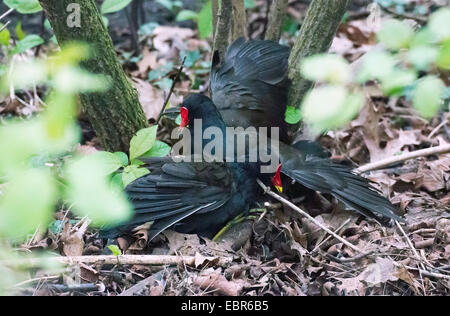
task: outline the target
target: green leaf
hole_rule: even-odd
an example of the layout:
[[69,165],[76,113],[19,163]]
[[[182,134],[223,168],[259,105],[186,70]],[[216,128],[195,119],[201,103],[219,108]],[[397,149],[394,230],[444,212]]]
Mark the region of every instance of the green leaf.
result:
[[344,87],[334,85],[336,86],[325,86],[314,89],[305,97],[301,107],[303,120],[311,125],[313,129],[319,132],[341,127],[351,120],[359,111],[364,103],[364,96],[360,93],[348,93]]
[[288,106],[286,110],[285,117],[285,121],[290,124],[296,124],[300,121],[302,117],[301,112],[300,110],[292,106]]
[[432,76],[427,76],[420,81],[417,86],[413,93],[413,97],[412,99],[413,105],[420,115],[426,118],[431,118],[436,115],[442,103],[442,96],[444,92],[445,88],[444,84],[439,78]]
[[129,219],[131,215],[131,206],[128,201],[123,192],[116,187],[110,185],[106,176],[104,176],[105,167],[102,162],[96,159],[86,160],[88,159],[77,159],[68,164],[66,171],[68,185],[66,189],[66,196],[69,201],[74,204],[73,211],[80,216],[88,216],[92,221],[93,225],[99,226],[108,225],[116,225]]
[[38,0],[5,0],[3,1],[8,7],[16,9],[19,13],[24,14],[30,14],[34,13],[39,12],[43,9],[42,8],[39,3]]
[[23,22],[19,21],[15,28],[15,33],[18,39],[19,40],[23,40],[26,36],[26,35],[22,28],[22,23]]
[[[0,32],[0,44],[4,45],[5,46],[9,46],[10,44],[10,33],[8,29],[6,28]],[[0,28],[5,24],[0,23]]]
[[369,52],[363,57],[362,66],[357,76],[357,81],[361,83],[370,80],[376,79],[380,79],[390,75],[392,73],[397,62],[396,59],[389,54],[385,52]]
[[429,46],[436,42],[436,38],[435,33],[431,32],[429,28],[426,27],[421,29],[417,32],[415,34],[411,41],[410,46],[411,47]]
[[182,122],[181,118],[181,114],[179,114],[175,120],[175,122],[177,125],[181,125],[181,120]]
[[428,26],[433,33],[441,40],[445,40],[450,38],[450,7],[445,7],[440,9],[431,15],[430,14]]
[[168,62],[160,67],[149,72],[148,76],[148,80],[150,81],[161,78],[167,74],[173,69],[174,65],[174,63],[172,62]]
[[8,81],[13,84],[16,89],[25,89],[31,87],[36,84],[44,83],[47,78],[47,71],[46,64],[42,60],[36,59],[32,59],[30,60],[20,61],[16,62],[15,66],[10,70],[12,70],[8,77]]
[[405,70],[395,69],[391,74],[381,79],[381,87],[383,91],[386,95],[390,96],[402,93],[404,88],[413,83],[417,76],[416,72],[412,70]]
[[130,163],[131,165],[140,166],[145,165],[145,163],[140,160],[136,158],[137,159],[133,159]]
[[102,3],[101,8],[101,13],[104,14],[112,13],[117,12],[121,10],[126,7],[126,6],[132,2],[132,0],[106,0]]
[[148,128],[142,129],[131,139],[130,146],[130,160],[132,160],[139,157],[151,149],[154,144],[156,140],[157,126],[153,126]]
[[331,83],[347,83],[350,79],[350,67],[347,61],[343,58],[341,56],[329,54],[321,54],[305,58],[302,62],[301,67],[302,75],[306,78],[313,81],[325,81]]
[[413,64],[416,69],[421,70],[427,70],[436,60],[438,56],[438,52],[437,48],[429,46],[420,46],[412,49],[408,51],[407,56],[407,60],[412,64]]
[[180,58],[182,61],[185,57],[186,58],[185,63],[185,67],[188,68],[192,67],[201,57],[201,54],[199,50],[197,50],[199,49],[191,51],[185,50],[180,53]]
[[117,257],[122,255],[122,253],[120,249],[117,245],[109,245],[108,248],[112,253],[113,255]]
[[174,7],[173,2],[169,0],[156,0],[159,4],[163,6],[171,12]]
[[129,184],[135,180],[150,173],[149,169],[143,168],[138,167],[140,166],[134,165],[130,165],[124,169],[124,171],[122,175],[122,179],[124,187],[128,186],[128,184]]
[[213,29],[212,22],[212,2],[213,1],[209,0],[198,14],[198,18],[197,20],[200,37],[203,39],[207,37],[211,34]]
[[255,0],[244,0],[244,6],[246,9],[250,9],[254,8],[256,4],[255,5]]
[[110,84],[109,78],[104,75],[100,74],[94,74],[88,71],[76,66],[66,66],[58,71],[53,80],[53,85],[58,91],[67,93],[88,92],[94,92],[105,91],[109,88]]
[[52,28],[50,23],[48,19],[45,19],[44,24],[45,29],[49,31],[52,31]]
[[397,20],[389,20],[383,24],[381,30],[377,33],[377,37],[380,42],[390,49],[396,50],[408,47],[414,35],[412,27],[405,23]]
[[39,225],[46,228],[51,219],[57,196],[57,191],[56,186],[51,175],[47,170],[39,169],[31,169],[18,173],[9,181],[7,186],[0,198],[0,236],[12,238],[23,237],[29,233],[33,233]]
[[171,149],[171,147],[165,143],[157,140],[150,150],[141,156],[142,158],[155,157],[162,157],[166,156],[170,153]]
[[446,70],[450,69],[450,39],[446,41],[445,41],[439,51],[438,56],[436,62],[437,66],[441,68],[442,69],[446,69]]
[[176,21],[178,21],[179,22],[193,19],[196,20],[198,16],[199,15],[195,12],[191,10],[182,10],[177,14]]
[[89,161],[96,160],[100,163],[102,167],[100,170],[101,170],[101,174],[105,176],[111,174],[116,171],[123,166],[122,163],[121,159],[118,155],[108,152],[104,151],[100,151],[93,154],[84,157],[81,159]]
[[122,173],[117,173],[113,175],[111,179],[111,184],[116,187],[122,190],[123,190],[124,187],[122,179]]
[[169,78],[163,78],[160,80],[155,82],[154,84],[160,88],[160,89],[168,91],[171,87],[173,82],[173,80]]
[[102,15],[102,21],[106,28],[108,28],[109,24],[109,20],[106,16]]
[[155,28],[159,26],[159,24],[155,22],[151,22],[144,24],[140,26],[139,30],[139,34],[142,36],[148,36],[152,34]]
[[114,154],[119,160],[122,166],[125,167],[127,166],[129,161],[128,162],[128,157],[125,153],[121,152],[115,152]]
[[17,44],[15,48],[12,52],[12,54],[19,54],[24,52],[31,48],[35,47],[44,43],[44,41],[40,36],[36,35],[32,34],[34,35],[29,35],[27,36],[23,39],[17,42]]

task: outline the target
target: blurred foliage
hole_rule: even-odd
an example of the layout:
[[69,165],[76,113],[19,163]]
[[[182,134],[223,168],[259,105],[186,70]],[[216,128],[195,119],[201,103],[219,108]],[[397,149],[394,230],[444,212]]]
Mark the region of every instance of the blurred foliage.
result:
[[8,6],[10,8],[12,8],[23,14],[29,14],[36,13],[42,11],[42,7],[40,5],[38,0],[3,0],[4,4]]
[[109,21],[105,14],[108,14],[115,13],[127,7],[132,1],[133,0],[104,0],[100,8],[100,11],[102,15],[102,19],[106,27],[108,27],[109,23]]
[[[45,98],[44,111],[28,119],[14,119],[4,120],[0,126],[0,182],[0,238],[20,243],[37,231],[45,231],[52,219],[56,206],[62,202],[67,202],[73,205],[71,211],[78,217],[89,217],[96,226],[114,224],[128,219],[131,215],[131,207],[122,190],[110,182],[110,172],[115,170],[112,166],[104,163],[105,159],[100,159],[95,156],[80,156],[74,152],[76,144],[80,141],[81,133],[76,123],[76,115],[78,111],[77,94],[108,90],[109,79],[101,75],[93,75],[78,66],[81,61],[89,58],[90,48],[80,43],[73,43],[64,47],[58,52],[46,59],[33,59],[23,56],[7,66],[0,79],[0,94],[5,95],[33,89],[37,86],[47,87],[48,92]],[[8,45],[9,54],[21,54],[41,41],[31,35],[27,35],[15,45]],[[0,291],[9,284],[0,281]],[[0,264],[0,270],[10,269]],[[6,252],[6,249],[0,249],[0,252]],[[117,155],[121,160],[123,155]]]
[[450,69],[450,8],[443,8],[430,15],[428,25],[415,32],[409,24],[396,20],[390,20],[383,24],[377,35],[377,39],[382,45],[382,49],[369,52],[363,57],[362,65],[356,74],[352,74],[350,66],[346,60],[339,56],[330,54],[317,55],[305,58],[301,66],[302,75],[306,78],[321,84],[306,95],[301,106],[301,115],[295,115],[293,111],[289,106],[286,115],[286,122],[293,124],[298,123],[302,119],[309,124],[318,132],[323,132],[330,129],[340,128],[354,118],[364,104],[364,97],[362,93],[362,86],[369,81],[374,81],[378,82],[383,93],[388,96],[402,96],[411,101],[414,108],[423,117],[429,119],[436,115],[444,103],[446,89],[444,83],[440,77]]
[[180,21],[193,20],[197,22],[199,33],[201,38],[203,39],[211,35],[213,30],[212,21],[212,1],[208,0],[202,8],[198,13],[190,10],[181,10],[177,15],[176,20],[180,22]]
[[168,10],[172,12],[182,7],[183,4],[182,1],[178,0],[156,0],[156,2],[157,2]]
[[[52,89],[45,99],[46,109],[42,114],[26,121],[10,120],[0,127],[0,152],[9,154],[0,156],[0,173],[2,181],[7,183],[6,188],[0,199],[0,237],[18,237],[34,231],[39,224],[46,227],[54,206],[59,200],[66,198],[75,204],[73,210],[78,216],[90,216],[96,224],[113,223],[127,219],[130,213],[130,207],[124,195],[110,187],[105,172],[109,168],[97,160],[76,157],[61,170],[55,170],[44,163],[33,167],[30,162],[37,156],[55,158],[66,155],[80,139],[80,131],[75,121],[77,110],[76,94],[105,90],[109,84],[108,78],[100,75],[92,75],[78,66],[79,62],[89,57],[89,48],[82,44],[71,44],[47,60],[33,60],[18,62],[1,79],[1,92],[6,94],[11,86],[16,90],[28,89],[38,84],[45,84]],[[62,179],[64,187],[57,187],[56,182]],[[18,225],[23,221],[29,225]],[[96,192],[94,197],[91,192]]]

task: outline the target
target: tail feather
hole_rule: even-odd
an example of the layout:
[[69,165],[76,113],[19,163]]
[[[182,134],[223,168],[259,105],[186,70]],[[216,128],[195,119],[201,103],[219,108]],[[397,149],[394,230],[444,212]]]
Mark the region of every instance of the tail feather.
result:
[[370,181],[352,172],[350,168],[333,162],[329,159],[315,158],[304,160],[300,154],[294,155],[295,149],[290,148],[288,153],[284,154],[285,161],[283,161],[283,152],[281,152],[281,158],[283,167],[282,172],[289,177],[295,180],[309,189],[323,193],[328,193],[365,216],[380,219],[380,216],[385,217],[399,221],[404,221],[401,217],[395,214],[396,208],[389,200],[382,196],[380,192],[372,186]]

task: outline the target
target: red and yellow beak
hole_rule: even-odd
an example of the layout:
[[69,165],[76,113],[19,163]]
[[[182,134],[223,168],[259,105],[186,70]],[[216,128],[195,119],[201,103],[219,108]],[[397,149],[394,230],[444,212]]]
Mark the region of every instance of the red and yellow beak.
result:
[[182,128],[186,127],[189,123],[188,113],[188,109],[185,107],[181,107],[180,110],[181,119],[180,128]]
[[283,190],[281,179],[281,173],[282,165],[280,164],[277,168],[275,175],[272,178],[272,182],[275,187],[280,194],[281,192],[282,194]]

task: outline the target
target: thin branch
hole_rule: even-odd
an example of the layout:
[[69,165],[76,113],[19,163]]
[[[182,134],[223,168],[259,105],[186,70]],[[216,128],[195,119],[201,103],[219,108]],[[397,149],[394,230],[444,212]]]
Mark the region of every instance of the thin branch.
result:
[[393,164],[405,161],[409,159],[437,154],[440,154],[450,152],[450,144],[445,144],[443,145],[437,146],[406,153],[401,155],[397,156],[390,157],[376,162],[367,164],[360,167],[354,170],[357,173],[361,173],[369,171],[386,167]]
[[424,271],[425,269],[425,267],[422,262],[423,260],[421,256],[418,253],[409,237],[407,235],[398,221],[395,221],[396,224],[398,228],[402,234],[405,238],[414,255],[418,261],[421,266]]
[[[10,260],[5,260],[0,262],[1,265],[11,266],[18,267],[16,266],[27,267],[38,267],[44,264],[54,263],[66,265],[77,264],[105,264],[138,265],[174,265],[183,264],[191,266],[195,264],[195,256],[181,256],[159,255],[124,255],[120,256],[106,255],[101,255],[99,256],[82,256],[66,257],[62,256],[54,257],[29,258]],[[216,265],[223,265],[231,261],[233,258],[222,257]],[[207,258],[213,261],[216,257]]]
[[[316,244],[315,248],[310,252],[313,253],[317,250],[325,243],[330,239],[331,239],[331,236],[328,236],[321,242],[317,245]],[[347,219],[344,223],[339,226],[339,227],[334,231],[337,235],[341,229],[349,223],[351,219]]]
[[7,16],[15,10],[12,8],[10,9],[0,16],[0,20],[1,20]]
[[165,100],[157,119],[156,124],[158,124],[162,116],[167,104],[169,101],[174,89],[176,82],[178,81],[184,66],[186,58],[186,55],[183,59],[182,63],[179,68],[175,77],[173,81],[169,92]]
[[1,32],[9,25],[11,21],[6,22],[0,29],[0,33]]
[[70,285],[62,284],[48,284],[47,287],[50,290],[55,291],[60,293],[65,292],[85,292],[83,293],[92,292],[101,292],[104,290],[104,286],[100,284],[88,283],[85,283],[81,284],[74,284]]
[[394,11],[389,8],[382,6],[381,5],[381,9],[387,13],[388,13],[396,17],[397,18],[401,18],[413,20],[419,24],[423,26],[424,25],[427,23],[427,19],[425,18],[424,18],[410,14],[404,13],[401,14]]
[[450,276],[438,273],[431,272],[426,270],[423,270],[419,269],[419,271],[422,275],[435,278],[441,279],[445,279],[450,280]]
[[343,238],[341,237],[319,222],[307,213],[291,202],[284,198],[273,192],[266,186],[264,184],[260,179],[257,179],[257,182],[261,187],[264,191],[266,193],[274,198],[290,207],[297,212],[308,219],[323,230],[347,246],[359,253],[364,253],[363,251]]

